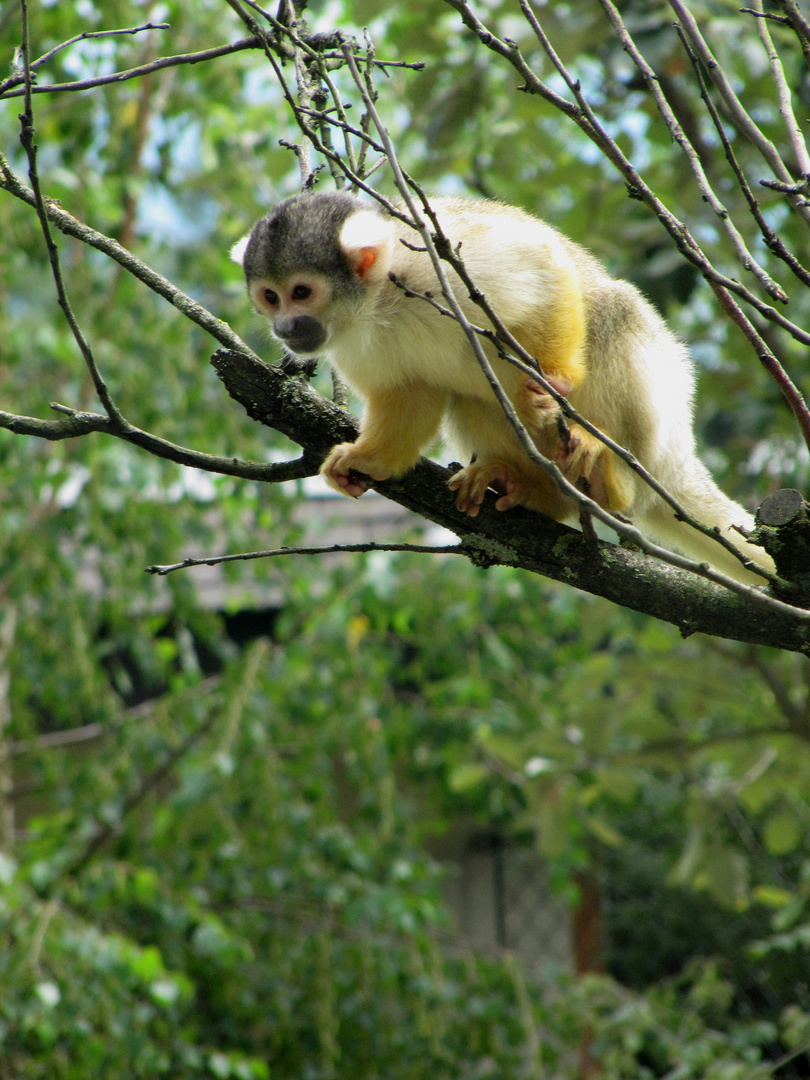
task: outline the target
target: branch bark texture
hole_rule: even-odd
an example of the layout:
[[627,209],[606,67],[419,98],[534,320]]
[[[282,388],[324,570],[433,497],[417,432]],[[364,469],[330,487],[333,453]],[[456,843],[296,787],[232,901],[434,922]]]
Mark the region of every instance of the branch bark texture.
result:
[[[371,482],[371,486],[390,499],[458,535],[470,560],[478,566],[511,565],[567,584],[676,625],[684,636],[698,632],[810,654],[810,624],[804,611],[763,609],[693,574],[663,564],[632,549],[589,538],[581,532],[519,508],[501,514],[494,509],[494,497],[487,499],[478,517],[473,520],[455,509],[454,496],[447,486],[452,471],[423,459],[411,473],[399,480]],[[255,420],[284,433],[304,447],[305,451],[323,458],[335,443],[356,438],[357,424],[352,416],[328,401],[303,382],[236,350],[218,350],[211,359],[215,370],[230,395]]]

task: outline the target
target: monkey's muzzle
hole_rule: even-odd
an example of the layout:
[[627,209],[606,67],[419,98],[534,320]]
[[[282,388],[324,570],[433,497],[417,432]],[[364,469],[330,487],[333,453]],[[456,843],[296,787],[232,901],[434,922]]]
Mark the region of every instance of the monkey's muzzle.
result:
[[299,315],[288,317],[281,317],[274,320],[273,325],[274,334],[293,352],[299,355],[315,353],[319,350],[326,340],[326,331],[320,322],[312,316],[304,315]]

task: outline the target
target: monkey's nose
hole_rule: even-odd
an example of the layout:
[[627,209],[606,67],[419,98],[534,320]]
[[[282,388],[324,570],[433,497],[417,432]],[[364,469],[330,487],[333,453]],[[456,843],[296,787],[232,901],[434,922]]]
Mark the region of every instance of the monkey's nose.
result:
[[274,320],[273,327],[276,336],[295,353],[300,354],[314,353],[322,346],[326,338],[326,331],[320,322],[312,316],[303,315],[280,317]]

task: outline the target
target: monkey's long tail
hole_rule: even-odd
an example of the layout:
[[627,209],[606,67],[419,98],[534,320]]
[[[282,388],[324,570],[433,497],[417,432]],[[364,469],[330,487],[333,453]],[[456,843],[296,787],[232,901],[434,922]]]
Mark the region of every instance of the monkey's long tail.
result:
[[[694,456],[687,462],[682,462],[676,476],[666,486],[688,514],[708,525],[716,528],[753,562],[772,572],[774,567],[771,557],[760,547],[747,543],[734,526],[750,531],[754,528],[753,516],[719,490],[706,467]],[[738,581],[748,584],[762,585],[767,582],[760,575],[747,571],[735,557],[715,541],[675,518],[673,510],[657,496],[652,496],[635,516],[640,527],[663,545],[675,548],[686,556],[709,564]]]

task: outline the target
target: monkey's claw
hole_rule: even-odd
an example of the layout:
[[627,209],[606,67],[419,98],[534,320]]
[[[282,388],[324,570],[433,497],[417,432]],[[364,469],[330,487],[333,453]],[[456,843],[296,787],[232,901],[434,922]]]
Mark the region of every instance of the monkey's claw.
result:
[[[529,422],[529,426],[541,428],[545,427],[554,421],[559,411],[559,406],[555,399],[536,381],[527,376],[522,381],[518,389],[516,403],[519,414]],[[555,377],[547,376],[547,380],[562,396],[566,396],[572,391],[572,383],[567,379],[559,376]]]
[[600,505],[610,509],[619,509],[627,506],[632,500],[632,490],[625,494],[624,489],[614,484],[615,491],[612,498],[607,488],[603,456],[605,449],[605,445],[580,426],[575,424],[570,427],[569,433],[568,448],[561,446],[556,455],[556,462],[570,482],[576,485]]
[[392,472],[371,457],[363,454],[361,448],[358,452],[357,444],[345,443],[334,447],[321,466],[320,473],[329,485],[338,492],[353,498],[359,498],[369,487],[364,475],[374,480],[381,481],[391,478]]
[[604,448],[602,443],[579,425],[575,424],[569,428],[568,448],[561,445],[556,455],[556,462],[569,480],[574,484],[580,477],[589,480],[594,466]]
[[512,470],[504,462],[491,462],[487,464],[479,462],[473,462],[454,476],[449,482],[450,489],[457,492],[456,506],[459,511],[473,517],[478,515],[487,490],[493,488],[500,496],[496,503],[497,510],[505,510],[524,503],[525,495],[524,486]]

